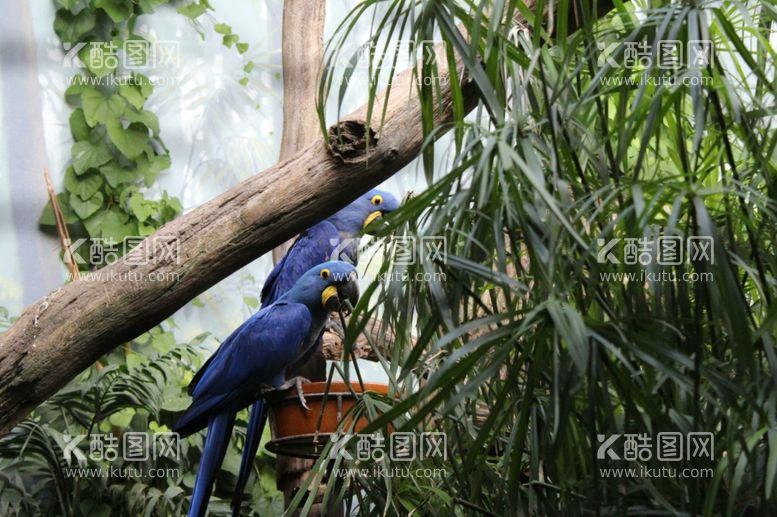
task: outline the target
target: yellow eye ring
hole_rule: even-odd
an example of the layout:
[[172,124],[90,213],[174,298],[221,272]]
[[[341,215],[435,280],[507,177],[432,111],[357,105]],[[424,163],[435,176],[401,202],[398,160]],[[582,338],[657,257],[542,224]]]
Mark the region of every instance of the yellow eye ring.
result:
[[327,268],[325,268],[320,271],[320,277],[325,280],[329,278],[330,276],[330,270]]
[[375,194],[371,199],[371,203],[376,206],[381,204],[383,200],[382,196]]

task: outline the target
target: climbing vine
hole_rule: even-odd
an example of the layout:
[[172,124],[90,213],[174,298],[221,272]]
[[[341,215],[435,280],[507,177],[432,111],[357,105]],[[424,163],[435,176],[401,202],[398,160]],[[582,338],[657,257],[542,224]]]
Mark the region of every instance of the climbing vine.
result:
[[[168,0],[56,0],[57,10],[53,26],[65,52],[65,64],[80,68],[65,92],[66,103],[73,108],[68,124],[74,141],[71,149],[71,162],[64,174],[64,190],[57,197],[72,239],[89,239],[118,246],[112,256],[119,256],[155,230],[181,213],[182,208],[178,199],[163,192],[159,199],[149,199],[146,191],[171,164],[170,154],[161,137],[158,117],[145,106],[154,89],[152,80],[137,70],[138,63],[147,64],[158,47],[135,30],[139,16],[151,14],[162,4],[175,3]],[[178,5],[177,10],[191,21],[203,38],[205,33],[200,19],[212,8],[206,0]],[[214,22],[213,30],[222,37],[222,43],[242,55],[250,48],[227,24]],[[82,270],[104,265],[105,256],[96,257],[89,246],[72,249]],[[49,203],[44,209],[39,221],[43,227],[53,228],[56,220]],[[247,75],[253,70],[253,63],[248,60],[243,68]],[[249,82],[246,74],[240,81],[244,86]]]
[[[98,367],[89,369],[32,413],[0,443],[0,515],[181,515],[193,488],[194,477],[188,473],[201,454],[202,440],[197,434],[182,441],[177,462],[166,458],[151,458],[143,463],[123,461],[121,457],[93,457],[88,439],[78,445],[82,459],[64,464],[66,437],[94,435],[110,443],[128,433],[165,433],[189,402],[186,388],[200,362],[202,335],[185,344],[175,337],[176,324],[172,318],[102,357]],[[63,177],[64,190],[56,195],[72,241],[111,243],[111,251],[96,255],[94,246],[71,245],[79,268],[83,270],[101,266],[115,259],[183,211],[178,199],[164,192],[154,200],[147,191],[171,165],[171,156],[160,134],[159,118],[147,105],[154,90],[153,74],[145,75],[137,65],[149,62],[160,48],[135,30],[139,18],[168,3],[189,20],[201,37],[205,38],[205,18],[224,46],[244,55],[250,48],[229,26],[214,19],[208,0],[184,3],[168,0],[54,0],[57,9],[53,27],[62,45],[65,65],[79,68],[65,92],[65,102],[72,108],[68,124],[73,139],[70,160]],[[262,453],[255,464],[256,484],[248,499],[255,515],[278,514],[282,509],[282,495],[274,487],[273,457]],[[223,469],[236,477],[247,413],[239,414],[236,437],[226,456]],[[132,476],[117,479],[67,474],[70,467],[113,468],[132,467]],[[45,231],[55,231],[55,215],[49,202],[38,220]],[[241,84],[246,87],[255,64],[245,59]],[[10,315],[0,306],[0,333],[8,327]],[[231,515],[228,504],[224,503],[213,514]],[[164,468],[167,473],[163,478],[147,475]]]

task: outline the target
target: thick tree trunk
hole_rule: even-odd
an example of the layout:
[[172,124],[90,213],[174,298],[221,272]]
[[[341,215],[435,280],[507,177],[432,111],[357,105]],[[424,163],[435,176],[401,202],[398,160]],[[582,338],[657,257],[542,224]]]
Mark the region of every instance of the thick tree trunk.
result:
[[[291,158],[306,146],[316,141],[320,134],[320,127],[316,107],[316,101],[321,67],[323,60],[323,38],[325,22],[325,0],[284,0],[282,40],[283,91],[283,126],[279,161],[283,161]],[[294,240],[290,239],[272,250],[273,263],[277,263],[283,256]]]
[[[321,136],[316,105],[320,71],[323,60],[323,37],[325,22],[325,0],[284,0],[282,55],[283,65],[283,129],[280,156],[280,161],[288,159]],[[289,504],[297,487],[303,482],[312,465],[312,461],[288,456],[278,455],[276,459],[276,472],[277,486],[284,494],[285,506]],[[318,381],[315,374],[325,369],[325,359],[317,352],[296,374]],[[274,264],[278,263],[293,242],[293,237],[272,250]],[[314,516],[325,513],[317,502],[312,507],[309,515]]]

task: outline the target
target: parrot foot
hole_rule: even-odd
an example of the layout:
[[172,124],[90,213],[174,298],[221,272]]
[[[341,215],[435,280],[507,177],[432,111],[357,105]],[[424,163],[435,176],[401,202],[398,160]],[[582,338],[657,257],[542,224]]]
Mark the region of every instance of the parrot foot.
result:
[[299,376],[294,377],[294,378],[287,380],[284,384],[279,387],[279,390],[284,390],[289,389],[292,387],[296,387],[297,394],[300,404],[305,410],[309,411],[311,410],[307,404],[302,387],[303,383],[304,384],[312,382],[309,379]]

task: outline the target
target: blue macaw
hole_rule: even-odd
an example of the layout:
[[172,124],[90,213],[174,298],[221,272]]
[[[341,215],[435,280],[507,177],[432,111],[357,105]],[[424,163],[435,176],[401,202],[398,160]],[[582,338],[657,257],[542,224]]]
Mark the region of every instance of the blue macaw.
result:
[[[378,189],[372,189],[338,212],[308,229],[299,236],[278,264],[273,269],[265,282],[261,295],[263,306],[270,304],[294,285],[297,279],[310,268],[324,261],[339,259],[356,265],[358,258],[358,235],[374,221],[399,207],[399,200],[391,193]],[[232,503],[233,517],[238,517],[243,493],[251,472],[253,462],[259,447],[267,417],[266,401],[260,397],[251,409],[239,474]],[[309,354],[295,362],[287,371],[292,371],[306,362],[319,346],[312,347]],[[297,385],[297,393],[302,393],[301,387]]]
[[[262,290],[262,301],[264,309],[268,307],[292,287],[301,276],[311,268],[326,261],[340,258],[355,265],[357,258],[358,242],[356,238],[360,232],[381,216],[396,209],[399,205],[398,200],[390,193],[374,188],[337,213],[302,233],[270,274]],[[265,401],[260,396],[252,408],[239,475],[233,502],[233,514],[238,516],[243,491],[247,482],[260,442],[267,416]],[[200,489],[200,493],[205,493],[196,505],[194,496],[191,508],[206,505],[215,474],[222,460],[231,433],[234,415],[226,426],[226,418],[214,422],[214,426],[209,426],[208,435],[209,439],[225,449],[219,453],[205,454],[209,451],[207,443],[201,464],[197,484],[207,488]],[[208,360],[197,373],[189,386],[189,393],[194,394],[206,372],[210,371],[210,364],[222,361],[219,357],[227,349],[223,344]],[[291,365],[287,365],[285,372],[293,371],[295,367],[305,363],[317,348],[321,338]],[[298,394],[303,393],[297,378]],[[206,461],[206,456],[214,458]],[[199,492],[195,486],[195,496]]]
[[329,261],[311,268],[300,277],[287,292],[255,314],[234,331],[221,345],[216,353],[199,371],[191,388],[192,404],[172,428],[185,437],[207,426],[208,431],[188,515],[192,517],[204,516],[215,476],[223,459],[231,435],[236,413],[255,401],[263,389],[270,387],[279,389],[286,383],[286,368],[298,358],[309,354],[310,349],[316,347],[323,332],[329,313],[337,310],[346,300],[354,305],[358,300],[357,274],[354,266],[342,261]]

